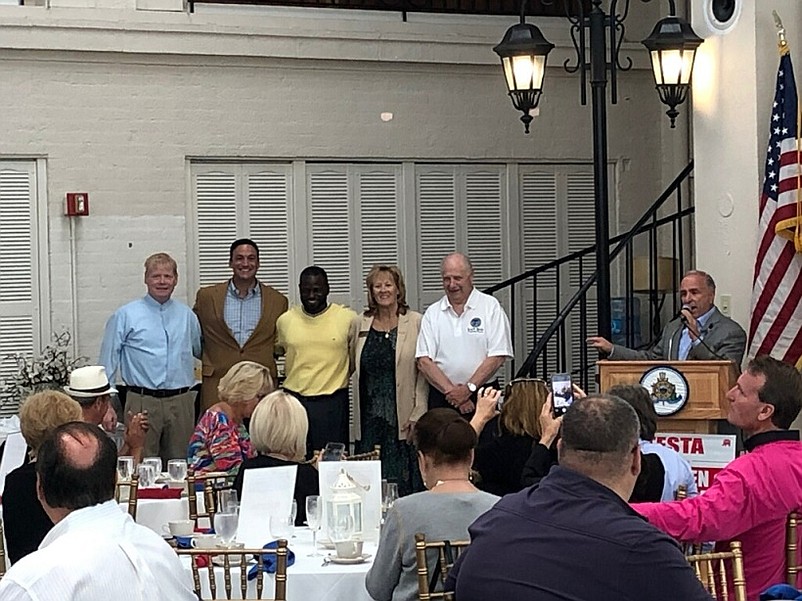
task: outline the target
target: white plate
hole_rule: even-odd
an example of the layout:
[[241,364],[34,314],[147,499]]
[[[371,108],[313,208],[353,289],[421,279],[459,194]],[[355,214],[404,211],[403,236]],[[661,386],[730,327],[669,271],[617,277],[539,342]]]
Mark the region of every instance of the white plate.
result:
[[372,555],[364,553],[360,556],[355,558],[341,558],[334,555],[329,555],[329,561],[336,564],[351,565],[360,564],[366,562]]
[[333,542],[329,539],[319,539],[317,542],[318,545],[323,548],[329,550],[334,550],[335,546]]

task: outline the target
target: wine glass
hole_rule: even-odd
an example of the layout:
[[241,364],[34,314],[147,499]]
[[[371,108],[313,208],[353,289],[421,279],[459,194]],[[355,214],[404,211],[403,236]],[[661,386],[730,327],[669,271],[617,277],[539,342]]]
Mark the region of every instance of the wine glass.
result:
[[398,484],[394,482],[388,482],[386,488],[384,488],[383,493],[382,505],[385,514],[391,509],[394,503],[398,498]]
[[219,511],[226,513],[238,513],[239,509],[239,505],[237,491],[234,489],[223,489],[218,492],[218,497],[219,503],[218,505]]
[[117,462],[117,467],[118,481],[123,482],[128,481],[132,478],[134,464],[134,460],[133,456],[119,456]]
[[154,478],[160,477],[162,472],[162,458],[154,456],[152,457],[147,457],[143,459],[142,463],[152,465],[155,473]]
[[[293,499],[292,501],[291,510],[292,525],[295,526],[298,513],[298,507],[297,500]],[[296,534],[292,533],[292,538],[294,538]]]
[[223,546],[230,548],[236,536],[238,525],[238,514],[234,512],[216,513],[214,519],[214,531],[218,535]]
[[313,540],[313,552],[308,556],[317,557],[321,556],[317,549],[316,540],[317,532],[321,525],[322,513],[322,505],[320,496],[316,495],[311,495],[306,497],[306,508],[307,524],[312,532]]
[[186,479],[188,467],[186,459],[172,459],[168,461],[168,473],[172,481],[183,481]]
[[150,488],[155,484],[156,476],[153,464],[140,463],[137,468],[137,472],[139,479],[139,488]]

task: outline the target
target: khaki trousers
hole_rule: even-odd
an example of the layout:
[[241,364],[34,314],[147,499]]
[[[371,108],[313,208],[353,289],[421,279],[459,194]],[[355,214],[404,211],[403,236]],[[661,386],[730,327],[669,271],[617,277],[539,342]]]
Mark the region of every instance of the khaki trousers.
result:
[[144,453],[144,457],[155,456],[161,456],[165,471],[169,459],[181,458],[186,459],[189,440],[194,430],[194,400],[197,392],[191,390],[183,394],[164,398],[156,398],[136,393],[130,390],[127,392],[126,410],[135,413],[147,410],[148,414],[149,429],[146,435]]

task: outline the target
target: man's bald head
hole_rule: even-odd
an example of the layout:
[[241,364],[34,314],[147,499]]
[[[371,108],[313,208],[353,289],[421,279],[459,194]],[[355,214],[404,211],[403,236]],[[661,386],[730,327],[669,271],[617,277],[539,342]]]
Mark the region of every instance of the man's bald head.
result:
[[442,276],[443,286],[449,301],[453,305],[461,306],[465,304],[473,289],[473,267],[469,258],[465,255],[461,253],[453,253],[448,255],[443,259],[442,266]]
[[83,422],[70,422],[55,429],[42,445],[37,458],[36,467],[42,499],[50,507],[56,509],[75,510],[105,502],[113,498],[116,479],[116,449],[114,444],[104,432],[96,425]]

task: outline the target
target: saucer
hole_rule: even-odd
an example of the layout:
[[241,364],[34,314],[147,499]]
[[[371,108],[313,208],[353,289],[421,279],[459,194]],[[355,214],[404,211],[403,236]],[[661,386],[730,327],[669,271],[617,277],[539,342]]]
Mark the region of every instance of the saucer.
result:
[[318,545],[323,548],[329,550],[335,550],[335,546],[333,542],[329,539],[319,539],[317,542]]
[[371,554],[363,553],[362,555],[354,558],[341,558],[334,555],[329,555],[328,558],[330,562],[335,564],[350,565],[361,564],[368,560],[371,556]]

